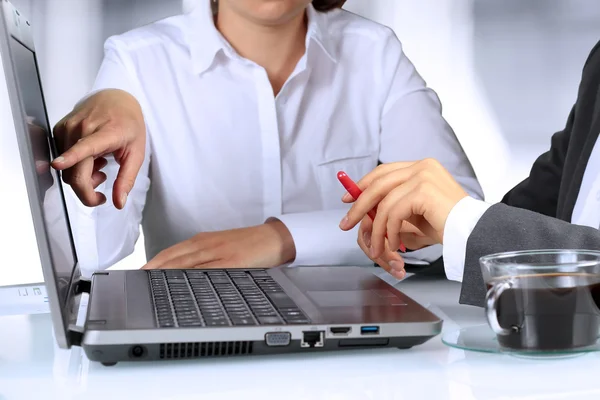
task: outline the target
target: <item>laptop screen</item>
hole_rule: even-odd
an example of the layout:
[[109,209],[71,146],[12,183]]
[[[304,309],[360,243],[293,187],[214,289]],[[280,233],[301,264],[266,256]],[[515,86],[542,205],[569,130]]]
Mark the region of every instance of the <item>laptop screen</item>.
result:
[[37,200],[40,204],[45,224],[55,279],[58,285],[58,293],[61,306],[65,305],[70,281],[73,270],[76,265],[76,255],[72,239],[61,180],[58,172],[50,167],[50,161],[54,156],[51,135],[51,130],[48,122],[35,54],[27,47],[9,34],[10,46],[21,96],[27,116],[28,136],[33,154],[35,174],[39,191],[39,196]]

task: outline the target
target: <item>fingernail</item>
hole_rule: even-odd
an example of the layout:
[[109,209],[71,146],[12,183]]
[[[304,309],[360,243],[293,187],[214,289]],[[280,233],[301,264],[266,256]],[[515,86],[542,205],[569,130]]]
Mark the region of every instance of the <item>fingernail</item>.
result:
[[403,268],[402,265],[399,261],[393,260],[389,262],[389,265],[392,269],[397,270],[401,270]]
[[348,194],[350,193],[345,193],[342,198],[342,201],[348,201],[352,200],[352,197]]
[[59,157],[58,157],[53,161],[56,163],[63,163],[65,160],[65,158],[61,156]]
[[127,199],[127,193],[124,193],[121,197],[121,207],[123,208],[125,206]]
[[347,215],[342,219],[342,220],[339,225],[341,229],[345,229],[347,227],[349,219]]
[[371,258],[375,258],[375,249],[372,247],[370,247],[370,252]]
[[363,239],[365,246],[370,247],[371,245],[371,240],[370,242],[371,237],[371,233],[369,232],[364,232],[363,237]]

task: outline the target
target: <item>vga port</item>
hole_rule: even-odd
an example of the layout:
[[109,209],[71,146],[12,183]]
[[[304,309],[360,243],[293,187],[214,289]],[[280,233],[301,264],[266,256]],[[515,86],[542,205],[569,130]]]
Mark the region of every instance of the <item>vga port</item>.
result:
[[291,333],[287,332],[270,332],[265,334],[265,341],[268,346],[286,346],[290,344],[291,338]]

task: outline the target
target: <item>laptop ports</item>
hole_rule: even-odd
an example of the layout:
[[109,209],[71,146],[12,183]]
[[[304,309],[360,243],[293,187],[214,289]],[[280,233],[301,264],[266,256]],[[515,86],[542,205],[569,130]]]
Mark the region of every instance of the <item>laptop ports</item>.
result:
[[142,358],[145,354],[146,352],[144,347],[139,345],[135,345],[137,346],[132,346],[130,350],[130,357],[133,358]]
[[277,346],[286,346],[290,344],[291,338],[291,333],[287,332],[268,332],[265,336],[265,342],[268,346],[272,347]]
[[330,328],[330,332],[332,335],[339,336],[345,336],[349,334],[351,330],[351,327],[332,327]]
[[322,347],[324,346],[324,331],[303,331],[303,337],[301,343],[301,347],[307,348]]
[[379,326],[362,326],[361,329],[361,335],[374,335],[379,334]]

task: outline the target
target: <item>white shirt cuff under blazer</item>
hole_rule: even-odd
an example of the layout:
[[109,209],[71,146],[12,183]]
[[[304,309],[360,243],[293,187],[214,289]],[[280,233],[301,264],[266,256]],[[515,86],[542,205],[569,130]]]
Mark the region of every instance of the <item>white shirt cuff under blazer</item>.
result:
[[448,279],[455,281],[462,282],[463,277],[467,243],[469,237],[477,224],[483,215],[492,204],[467,196],[461,200],[454,206],[449,215],[445,225],[443,241],[444,241],[443,252],[445,273]]
[[[192,13],[168,18],[107,39],[105,55],[93,89],[116,88],[129,92],[140,101],[147,125],[148,147],[146,158],[124,211],[116,210],[110,202],[92,211],[97,257],[82,256],[83,267],[104,269],[131,253],[143,225],[147,258],[200,232],[217,231],[260,224],[272,217],[280,218],[292,233],[297,251],[296,264],[371,264],[356,244],[356,230],[344,233],[337,228],[347,208],[340,200],[344,192],[335,175],[342,169],[356,181],[382,163],[436,157],[474,198],[482,198],[482,190],[456,136],[441,115],[440,101],[413,67],[391,29],[343,10],[319,13],[309,4],[306,52],[275,98],[264,68],[238,55],[214,26],[209,0],[204,0]],[[118,165],[111,159],[107,168],[108,181],[100,187],[109,200]],[[439,246],[410,255],[428,262],[442,255]]]

